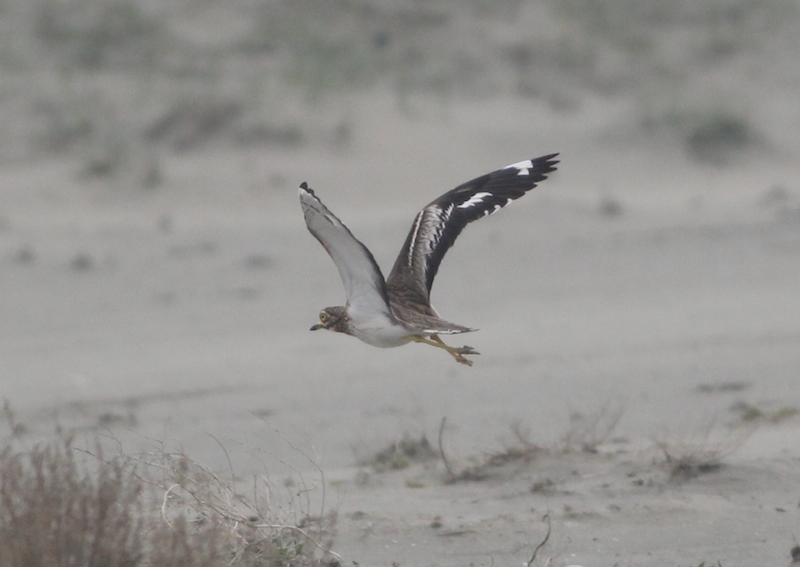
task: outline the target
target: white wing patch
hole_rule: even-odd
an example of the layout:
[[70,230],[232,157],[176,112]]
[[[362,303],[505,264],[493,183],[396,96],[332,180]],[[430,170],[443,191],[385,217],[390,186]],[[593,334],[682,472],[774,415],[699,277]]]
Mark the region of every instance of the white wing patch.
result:
[[492,209],[488,209],[484,212],[482,216],[487,216],[491,214],[493,214],[502,208],[510,203],[513,199],[509,198],[510,199],[507,199],[505,203],[501,204],[496,204]]
[[532,160],[529,159],[509,165],[502,169],[506,169],[515,168],[519,170],[517,176],[528,176],[533,166]]
[[458,206],[459,209],[468,209],[479,205],[483,203],[484,199],[493,195],[487,192],[477,192],[466,201]]

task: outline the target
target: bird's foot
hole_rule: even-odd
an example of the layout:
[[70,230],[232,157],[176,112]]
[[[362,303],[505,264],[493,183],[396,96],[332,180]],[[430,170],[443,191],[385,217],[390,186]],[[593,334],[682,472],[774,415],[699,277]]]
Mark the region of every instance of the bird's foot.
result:
[[473,361],[466,358],[464,355],[477,355],[481,354],[473,348],[469,346],[464,346],[460,348],[452,348],[448,350],[457,362],[469,366],[473,366]]
[[472,366],[473,362],[465,357],[465,355],[478,355],[479,353],[470,346],[464,346],[460,348],[451,347],[443,342],[436,334],[433,334],[429,337],[409,335],[408,339],[412,341],[428,344],[432,346],[446,350],[458,363]]

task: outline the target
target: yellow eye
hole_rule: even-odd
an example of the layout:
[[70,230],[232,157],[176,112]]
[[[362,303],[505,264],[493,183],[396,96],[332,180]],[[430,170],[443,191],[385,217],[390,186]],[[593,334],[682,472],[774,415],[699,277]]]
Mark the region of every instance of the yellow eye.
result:
[[320,322],[323,323],[327,323],[327,322],[329,318],[327,313],[323,312],[321,312],[319,318]]

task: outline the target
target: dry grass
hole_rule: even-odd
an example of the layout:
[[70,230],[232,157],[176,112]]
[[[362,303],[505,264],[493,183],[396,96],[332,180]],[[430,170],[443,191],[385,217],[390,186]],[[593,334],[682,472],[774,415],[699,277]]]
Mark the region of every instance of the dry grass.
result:
[[7,567],[73,566],[122,567],[147,566],[196,567],[238,566],[301,567],[339,564],[339,557],[331,551],[336,514],[313,518],[306,514],[299,522],[285,522],[273,514],[269,505],[269,485],[263,477],[254,482],[252,499],[246,499],[235,490],[235,484],[182,454],[156,453],[133,458],[128,456],[105,457],[99,444],[90,452],[75,449],[73,438],[59,436],[52,441],[27,449],[18,449],[12,439],[0,452],[0,565]]
[[360,466],[369,466],[376,472],[384,472],[394,470],[403,470],[415,463],[424,463],[435,459],[438,454],[433,448],[424,434],[417,438],[404,433],[400,440],[390,442],[388,446],[365,459],[359,459]]
[[714,429],[712,424],[699,438],[688,440],[657,441],[655,446],[664,456],[662,463],[668,471],[669,479],[675,481],[688,480],[706,474],[716,472],[723,468],[723,460],[733,454],[748,438],[752,430],[746,430],[729,431],[723,434]]
[[151,475],[139,479],[151,485],[160,496],[160,521],[173,530],[185,531],[189,525],[207,541],[221,541],[226,554],[226,563],[231,565],[300,566],[338,564],[338,556],[331,551],[335,534],[336,512],[315,516],[305,513],[298,518],[289,518],[273,510],[270,500],[271,488],[267,478],[259,477],[253,479],[251,498],[244,496],[237,488],[234,478],[224,478],[214,471],[181,453],[170,453],[162,451],[139,456],[137,460]]
[[597,454],[599,446],[609,441],[617,427],[624,413],[624,408],[620,406],[616,407],[606,404],[597,411],[586,415],[574,412],[570,417],[570,426],[561,441],[560,451],[564,453],[584,452]]
[[439,437],[440,455],[447,473],[446,483],[450,484],[465,481],[480,481],[488,479],[496,472],[506,465],[526,465],[545,449],[529,440],[529,436],[523,431],[519,423],[512,423],[511,430],[516,442],[508,445],[502,450],[485,455],[478,463],[458,471],[453,468],[447,456],[443,446],[443,442],[446,420],[443,419],[440,426]]
[[0,564],[8,566],[58,565],[69,566],[87,565],[124,566],[140,564],[147,551],[147,527],[142,515],[142,484],[130,478],[118,464],[104,463],[91,473],[86,471],[76,459],[69,438],[25,452],[17,451],[7,445],[0,454]]
[[730,409],[738,415],[741,422],[746,424],[747,423],[766,422],[776,424],[795,417],[800,414],[800,408],[793,406],[782,406],[774,408],[767,408],[742,401],[738,401],[732,405]]

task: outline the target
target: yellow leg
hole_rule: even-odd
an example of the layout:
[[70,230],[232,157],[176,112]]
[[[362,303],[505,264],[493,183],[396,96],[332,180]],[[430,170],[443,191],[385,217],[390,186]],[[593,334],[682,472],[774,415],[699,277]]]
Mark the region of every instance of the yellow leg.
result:
[[464,357],[464,355],[475,355],[480,354],[471,347],[465,346],[458,348],[452,347],[444,343],[437,334],[433,334],[429,337],[421,336],[409,336],[408,338],[412,341],[430,345],[435,347],[444,349],[458,362],[472,367],[473,361],[470,360]]

